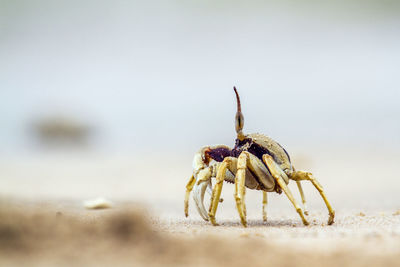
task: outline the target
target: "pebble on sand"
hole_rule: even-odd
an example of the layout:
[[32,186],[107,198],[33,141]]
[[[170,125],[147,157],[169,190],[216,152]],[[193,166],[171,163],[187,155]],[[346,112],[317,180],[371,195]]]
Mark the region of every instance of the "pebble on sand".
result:
[[104,198],[98,198],[94,199],[85,201],[84,202],[83,204],[86,209],[105,209],[110,208],[112,207],[112,203],[108,200]]

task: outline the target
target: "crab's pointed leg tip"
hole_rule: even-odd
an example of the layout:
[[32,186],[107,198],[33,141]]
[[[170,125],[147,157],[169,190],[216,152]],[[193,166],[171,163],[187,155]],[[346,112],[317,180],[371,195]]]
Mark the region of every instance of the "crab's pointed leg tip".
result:
[[332,225],[334,223],[335,211],[333,211],[331,215],[330,213],[330,216],[328,220],[328,225]]
[[211,223],[212,223],[213,226],[217,226],[220,224],[216,223],[215,217],[210,214],[209,213],[209,218]]
[[309,226],[311,224],[305,219],[304,218],[303,223],[305,226]]

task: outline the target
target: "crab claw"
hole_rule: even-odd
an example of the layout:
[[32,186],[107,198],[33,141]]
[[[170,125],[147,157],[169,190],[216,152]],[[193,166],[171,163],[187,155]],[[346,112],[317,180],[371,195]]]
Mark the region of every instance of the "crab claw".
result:
[[208,181],[201,180],[195,183],[194,189],[193,198],[196,204],[197,209],[201,217],[206,221],[210,220],[209,219],[208,214],[204,206],[203,200],[204,202],[204,197],[206,189],[209,184],[209,181]]

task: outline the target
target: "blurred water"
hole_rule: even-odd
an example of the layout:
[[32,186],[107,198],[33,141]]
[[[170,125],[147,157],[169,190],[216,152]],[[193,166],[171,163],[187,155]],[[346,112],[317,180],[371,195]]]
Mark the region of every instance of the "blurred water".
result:
[[278,1],[260,2],[220,1],[216,2],[176,1],[4,1],[0,2],[0,141],[2,152],[34,149],[28,128],[32,121],[43,116],[62,114],[82,120],[97,129],[93,147],[119,150],[156,152],[163,149],[196,151],[200,145],[216,143],[233,144],[235,106],[232,86],[237,85],[242,98],[246,132],[260,131],[271,135],[290,147],[312,143],[316,144],[396,147],[400,145],[399,106],[400,89],[400,25],[399,6],[396,1],[341,1],[333,3]]

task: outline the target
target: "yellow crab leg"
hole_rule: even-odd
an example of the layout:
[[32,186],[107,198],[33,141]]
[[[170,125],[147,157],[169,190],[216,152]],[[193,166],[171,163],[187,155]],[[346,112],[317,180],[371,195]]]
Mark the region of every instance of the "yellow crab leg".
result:
[[302,210],[295,199],[294,198],[290,190],[285,182],[282,177],[282,176],[286,175],[275,162],[271,156],[267,154],[263,154],[263,160],[264,162],[267,166],[271,174],[275,179],[295,208],[302,220],[304,225],[310,225],[304,216],[304,215]]
[[188,182],[186,186],[186,190],[184,202],[184,208],[185,216],[188,217],[188,213],[189,201],[190,192],[191,192],[194,186],[196,181],[193,175],[192,175]]
[[263,221],[266,222],[267,220],[267,210],[266,212],[267,204],[267,192],[263,191],[263,195],[262,208]]
[[239,155],[237,165],[237,171],[235,179],[235,192],[234,194],[236,202],[237,208],[241,220],[242,226],[247,227],[246,215],[245,200],[245,175],[247,166],[247,162],[249,158],[247,152],[243,152]]
[[332,208],[324,192],[322,187],[319,182],[315,179],[311,173],[302,171],[296,171],[292,173],[290,178],[296,181],[305,180],[306,180],[310,181],[319,192],[321,196],[325,203],[329,213],[328,225],[334,224],[334,220],[335,212]]
[[227,169],[233,169],[233,166],[236,162],[236,158],[230,157],[226,157],[220,165],[217,171],[216,179],[216,183],[213,189],[211,198],[211,202],[208,215],[211,222],[214,226],[218,225],[216,222],[215,217],[219,202],[220,202],[220,197],[222,190],[223,183]]
[[300,181],[296,181],[297,186],[300,193],[304,209],[304,214],[307,215],[308,215],[308,211],[306,205],[306,201],[305,197]]

